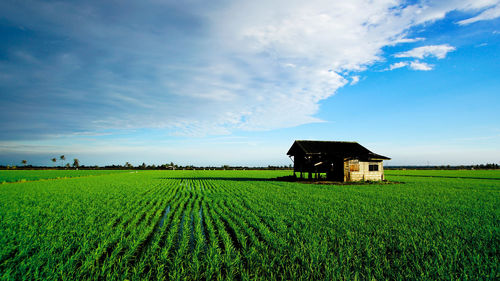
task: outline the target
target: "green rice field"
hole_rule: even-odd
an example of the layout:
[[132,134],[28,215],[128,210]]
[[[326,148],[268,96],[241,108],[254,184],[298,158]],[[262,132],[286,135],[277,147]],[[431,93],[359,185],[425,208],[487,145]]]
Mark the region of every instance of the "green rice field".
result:
[[[0,184],[0,280],[500,280],[500,171],[386,171],[386,178],[399,184],[324,185],[271,181],[267,179],[291,174],[291,171],[148,171],[93,174],[71,178],[62,178],[74,171],[45,171],[20,171],[14,176],[0,170],[0,182],[16,181],[11,178],[38,179],[56,179]],[[55,178],[52,172],[62,173]]]
[[4,183],[15,182],[19,182],[39,180],[64,178],[89,176],[109,174],[116,173],[120,173],[129,172],[131,171],[115,170],[0,170],[0,184]]

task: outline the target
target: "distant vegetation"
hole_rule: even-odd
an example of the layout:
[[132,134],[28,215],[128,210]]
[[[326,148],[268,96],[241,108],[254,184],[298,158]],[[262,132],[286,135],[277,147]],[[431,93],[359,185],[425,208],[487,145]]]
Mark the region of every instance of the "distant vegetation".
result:
[[[25,169],[37,169],[41,170],[52,169],[58,169],[67,170],[71,168],[77,169],[96,170],[102,169],[103,170],[154,170],[286,170],[293,169],[292,165],[275,166],[271,165],[258,167],[242,166],[231,166],[229,165],[213,166],[178,165],[173,163],[157,165],[144,163],[135,166],[127,162],[123,165],[109,165],[101,166],[93,165],[95,166],[81,165],[79,160],[75,158],[71,167],[69,163],[61,162],[61,166],[41,166],[25,165],[26,163],[22,162],[25,166],[13,166],[9,165],[5,166],[0,165],[0,170]],[[56,162],[56,157],[51,160],[55,163]]]
[[[159,165],[143,163],[139,165],[133,165],[128,162],[122,165],[117,164],[101,166],[93,165],[94,166],[85,165],[81,165],[79,159],[75,158],[72,164],[61,162],[61,166],[39,166],[27,165],[27,160],[22,160],[23,166],[14,166],[10,165],[4,166],[0,165],[0,170],[11,169],[62,169],[66,170],[71,168],[76,169],[99,170],[97,169],[112,170],[122,169],[127,170],[131,169],[138,170],[289,170],[294,168],[292,164],[287,165],[249,166],[233,166],[229,165],[213,166],[180,165],[172,163],[173,162]],[[500,169],[500,164],[488,163],[486,164],[449,166],[451,165],[429,166],[384,166],[384,170],[481,170]],[[56,163],[57,159],[52,157],[51,162]]]
[[[0,185],[0,280],[99,280],[176,280],[180,279],[209,280],[221,279],[254,280],[498,280],[500,233],[500,180],[499,171],[450,171],[428,171],[422,176],[415,171],[389,171],[388,179],[406,184],[330,186],[270,181],[266,179],[289,174],[288,171],[130,171],[86,177]],[[15,171],[27,175],[40,171]],[[80,171],[47,171],[67,173]]]
[[[101,166],[95,165],[81,165],[80,160],[75,157],[71,166],[70,163],[66,163],[66,155],[61,155],[57,158],[55,157],[49,159],[53,164],[48,166],[38,165],[37,166],[27,165],[29,160],[21,160],[22,167],[19,167],[14,165],[0,166],[0,170],[25,169],[60,169],[67,170],[71,168],[75,169],[94,170],[128,170],[132,169],[137,170],[288,170],[293,169],[293,164],[278,166],[274,165],[262,166],[233,166],[229,165],[213,166],[177,165],[172,162],[158,165],[142,163],[142,164],[134,166],[129,162],[125,162],[123,165],[117,164]],[[460,165],[456,166],[444,165],[438,166],[432,165],[422,166],[385,166],[384,169],[388,170],[457,170],[500,169],[500,164],[488,163],[487,164],[471,165]],[[58,158],[61,162],[60,166],[55,165]]]
[[467,170],[490,169],[500,169],[500,165],[499,164],[491,163],[486,163],[488,164],[468,165],[454,165],[456,166],[448,165],[431,165],[423,166],[425,165],[415,166],[386,166],[383,168],[387,170],[394,169],[405,169],[432,170]]
[[500,171],[496,170],[483,170],[479,169],[473,170],[431,170],[421,169],[419,170],[386,170],[384,175],[391,175],[398,176],[396,175],[405,176],[419,176],[434,177],[457,178],[466,178],[489,179],[500,179]]

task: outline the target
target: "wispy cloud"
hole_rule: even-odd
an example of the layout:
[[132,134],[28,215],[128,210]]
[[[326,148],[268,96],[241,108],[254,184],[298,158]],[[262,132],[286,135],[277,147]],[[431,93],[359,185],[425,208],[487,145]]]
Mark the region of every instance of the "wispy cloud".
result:
[[411,43],[412,43],[425,40],[426,39],[422,37],[418,37],[416,38],[402,38],[395,41],[394,44]]
[[480,21],[489,20],[494,19],[500,17],[500,4],[498,4],[494,6],[485,10],[478,15],[458,22],[459,25],[466,25]]
[[435,57],[439,59],[442,59],[446,57],[447,53],[454,51],[456,48],[447,44],[441,45],[431,45],[419,47],[413,49],[405,52],[398,53],[393,56],[400,58],[410,57],[422,59],[426,57]]
[[433,69],[433,65],[428,64],[423,62],[415,61],[414,61],[409,64],[409,67],[414,70],[427,71],[431,70]]
[[413,70],[427,71],[432,70],[434,66],[430,64],[416,60],[417,61],[413,61],[409,62],[407,61],[394,63],[389,66],[389,67],[384,70],[386,71],[390,71],[396,69],[407,67]]
[[407,62],[396,62],[398,63],[394,63],[389,66],[387,70],[392,70],[405,67],[408,66],[409,63]]
[[351,79],[350,85],[354,85],[358,83],[360,80],[360,76],[358,75],[354,75],[356,76],[352,76]]

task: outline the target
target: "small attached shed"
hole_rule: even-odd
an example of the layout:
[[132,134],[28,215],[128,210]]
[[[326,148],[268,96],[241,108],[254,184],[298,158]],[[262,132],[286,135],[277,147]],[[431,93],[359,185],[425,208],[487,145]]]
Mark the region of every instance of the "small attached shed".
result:
[[308,179],[319,178],[319,173],[326,173],[327,179],[335,181],[356,181],[369,180],[371,181],[384,180],[383,164],[383,160],[390,160],[390,158],[382,155],[376,154],[356,142],[332,141],[324,141],[296,140],[287,153],[294,163],[294,172],[299,172],[302,179],[304,173],[308,173]]

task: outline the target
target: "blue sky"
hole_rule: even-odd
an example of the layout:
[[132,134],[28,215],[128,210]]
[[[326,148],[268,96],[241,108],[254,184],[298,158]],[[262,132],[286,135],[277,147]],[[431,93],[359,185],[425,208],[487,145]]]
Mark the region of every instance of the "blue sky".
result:
[[393,158],[385,165],[471,164],[500,162],[500,4],[499,0],[429,1],[366,0],[338,1],[156,1],[1,1],[0,7],[0,164],[17,165],[24,159],[34,165],[51,165],[50,158],[63,154],[69,159],[78,158],[85,165],[122,164],[126,162],[155,164],[170,163],[205,165],[287,165],[291,163],[286,154],[294,139],[342,140],[359,142],[374,152]]

